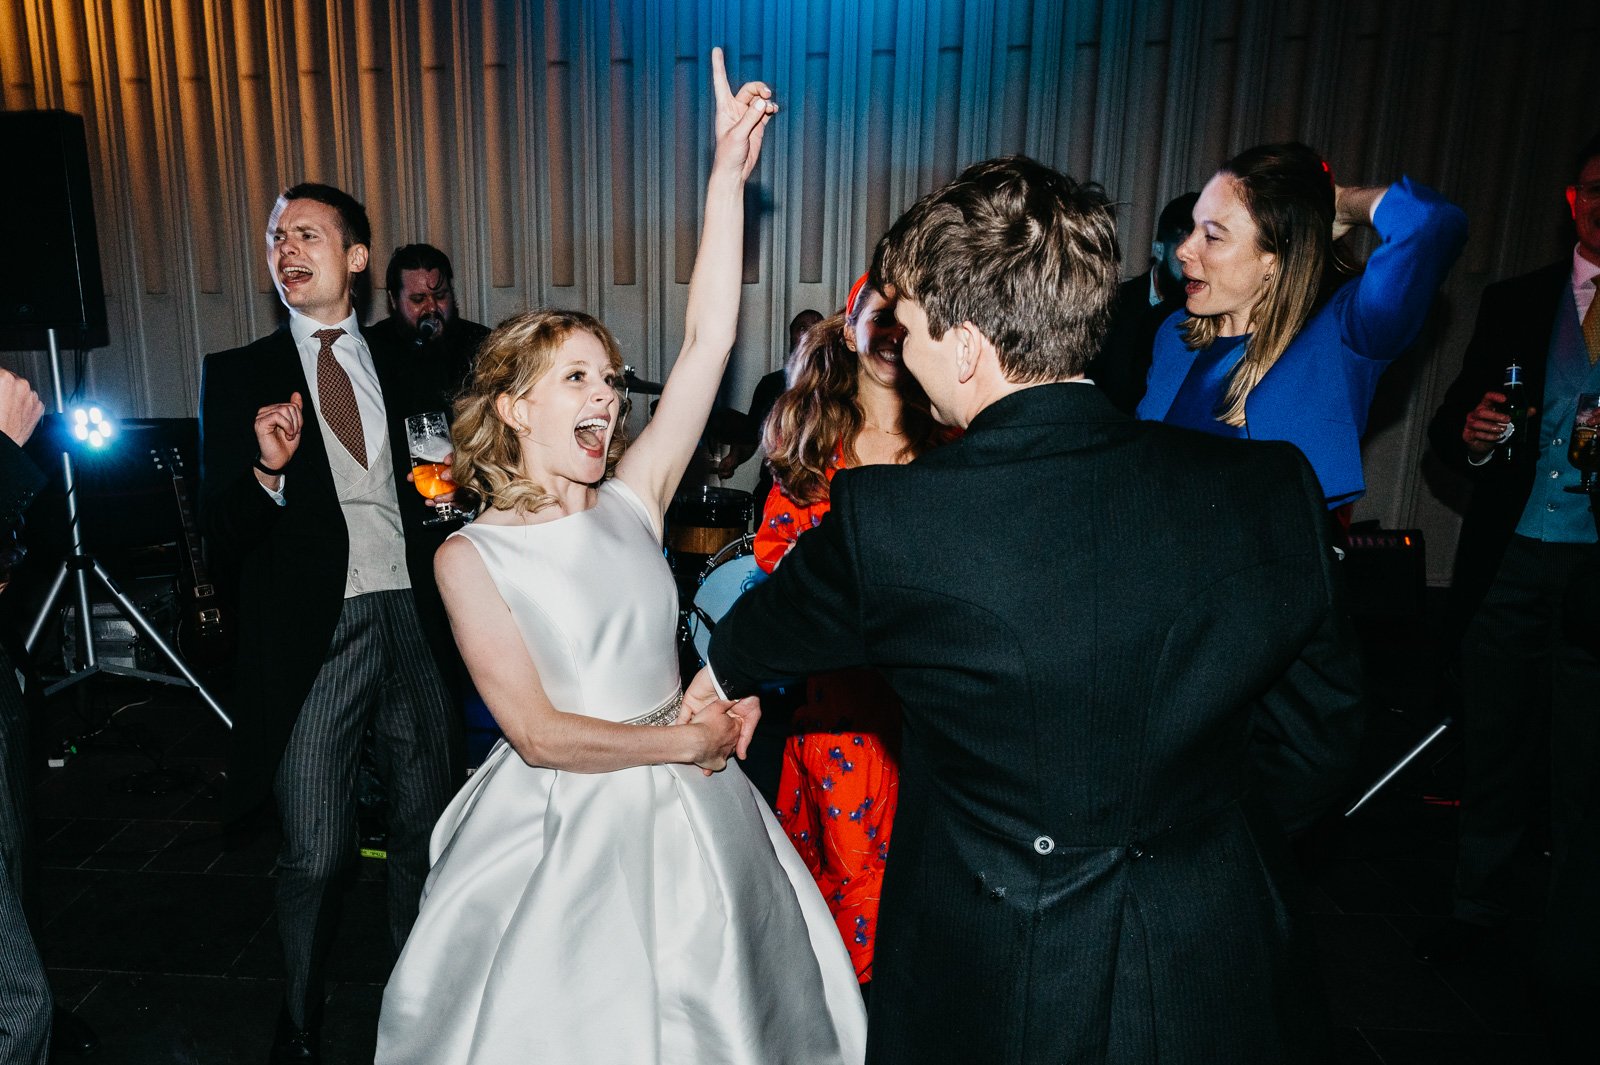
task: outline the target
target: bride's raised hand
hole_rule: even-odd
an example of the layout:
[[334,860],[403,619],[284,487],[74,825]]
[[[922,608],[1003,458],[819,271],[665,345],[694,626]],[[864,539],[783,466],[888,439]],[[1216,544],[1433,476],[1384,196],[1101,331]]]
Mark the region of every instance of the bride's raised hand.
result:
[[731,90],[727,75],[723,50],[719,47],[712,50],[713,85],[716,105],[715,125],[716,145],[713,169],[737,170],[741,180],[746,180],[758,161],[766,125],[779,108],[772,100],[772,91],[764,82],[754,81],[744,83],[736,93]]

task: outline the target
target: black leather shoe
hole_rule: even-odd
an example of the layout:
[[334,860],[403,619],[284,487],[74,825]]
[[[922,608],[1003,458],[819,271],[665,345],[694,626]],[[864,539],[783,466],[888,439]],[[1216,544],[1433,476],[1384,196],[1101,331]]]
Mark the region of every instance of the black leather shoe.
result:
[[306,1029],[296,1028],[286,1007],[280,1012],[270,1058],[270,1065],[320,1065],[322,1060],[320,1050],[320,1026],[316,1025]]
[[1456,964],[1467,960],[1479,951],[1487,941],[1495,935],[1497,930],[1488,926],[1471,923],[1452,917],[1443,925],[1429,931],[1418,938],[1414,945],[1414,956],[1420,962],[1431,965],[1443,965]]
[[99,1048],[99,1039],[90,1026],[76,1014],[58,1007],[54,1011],[52,1024],[51,1047],[53,1053],[64,1053],[80,1056],[91,1054]]

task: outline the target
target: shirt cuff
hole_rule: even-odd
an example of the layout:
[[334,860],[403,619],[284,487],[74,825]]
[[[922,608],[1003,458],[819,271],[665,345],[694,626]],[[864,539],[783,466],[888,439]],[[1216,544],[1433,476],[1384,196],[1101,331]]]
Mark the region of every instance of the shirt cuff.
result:
[[1494,452],[1491,451],[1481,456],[1477,456],[1469,452],[1467,457],[1467,461],[1470,466],[1479,467],[1487,464],[1494,456]]
[[280,507],[285,506],[286,502],[283,492],[286,487],[286,475],[280,475],[280,487],[276,490],[267,487],[258,480],[257,482],[265,493]]
[[708,659],[706,669],[712,684],[719,698],[725,702],[729,702],[733,701],[728,695],[719,681],[715,668]]

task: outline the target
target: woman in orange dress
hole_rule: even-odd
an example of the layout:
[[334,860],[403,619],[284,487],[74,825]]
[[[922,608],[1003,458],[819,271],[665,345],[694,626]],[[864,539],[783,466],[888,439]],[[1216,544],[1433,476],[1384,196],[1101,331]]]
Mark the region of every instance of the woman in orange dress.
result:
[[[775,479],[753,544],[758,564],[770,573],[803,533],[818,524],[829,509],[829,486],[836,470],[861,465],[908,462],[945,439],[945,430],[933,421],[927,400],[899,359],[904,330],[895,320],[892,303],[861,279],[852,287],[844,309],[809,330],[791,360],[786,389],[764,424],[765,446]],[[864,994],[870,982],[882,880],[897,797],[900,705],[884,679],[873,670],[854,670],[810,678],[785,749],[776,814],[817,881],[853,959]]]

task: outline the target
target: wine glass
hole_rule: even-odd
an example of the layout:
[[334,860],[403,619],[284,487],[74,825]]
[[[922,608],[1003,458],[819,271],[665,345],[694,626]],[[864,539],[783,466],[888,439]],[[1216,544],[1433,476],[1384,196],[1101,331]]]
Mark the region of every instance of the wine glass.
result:
[[[405,423],[414,485],[425,498],[431,499],[455,491],[456,485],[449,477],[453,445],[445,412],[435,411],[408,416]],[[424,521],[424,525],[438,525],[458,520],[464,516],[450,503],[441,501],[434,506],[435,513]]]
[[1600,424],[1600,393],[1583,393],[1578,396],[1577,407],[1569,438],[1568,460],[1581,474],[1581,485],[1566,489],[1575,493],[1590,494],[1595,490],[1594,475],[1600,471]]

